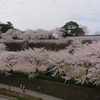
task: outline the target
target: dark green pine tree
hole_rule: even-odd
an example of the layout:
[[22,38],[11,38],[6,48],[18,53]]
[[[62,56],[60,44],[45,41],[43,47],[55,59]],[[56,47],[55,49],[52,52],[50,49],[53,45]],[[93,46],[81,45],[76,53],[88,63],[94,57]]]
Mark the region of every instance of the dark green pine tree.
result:
[[7,32],[9,29],[14,29],[14,27],[12,23],[10,22],[5,23],[7,24],[1,23],[0,24],[0,31],[3,33]]

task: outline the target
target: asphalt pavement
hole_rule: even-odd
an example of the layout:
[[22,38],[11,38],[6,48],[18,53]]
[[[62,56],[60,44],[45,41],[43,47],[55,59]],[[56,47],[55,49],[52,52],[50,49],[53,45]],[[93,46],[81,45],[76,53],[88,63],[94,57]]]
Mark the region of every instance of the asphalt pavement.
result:
[[[25,89],[25,94],[26,94],[40,98],[44,99],[45,100],[62,100],[62,99],[51,96],[41,93],[36,92],[31,90]],[[23,92],[19,87],[11,86],[10,87],[12,91],[15,91],[20,93],[24,93]],[[9,86],[5,84],[1,84],[0,82],[0,88],[4,88],[9,89]]]

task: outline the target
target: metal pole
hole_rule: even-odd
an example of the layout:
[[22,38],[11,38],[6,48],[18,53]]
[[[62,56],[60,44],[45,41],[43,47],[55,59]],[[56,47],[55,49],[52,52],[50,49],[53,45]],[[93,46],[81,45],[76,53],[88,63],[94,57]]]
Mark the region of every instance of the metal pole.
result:
[[9,92],[10,90],[10,75],[9,77]]
[[9,78],[9,92],[11,90],[10,87],[10,77],[13,71],[12,68],[9,73],[10,73]]

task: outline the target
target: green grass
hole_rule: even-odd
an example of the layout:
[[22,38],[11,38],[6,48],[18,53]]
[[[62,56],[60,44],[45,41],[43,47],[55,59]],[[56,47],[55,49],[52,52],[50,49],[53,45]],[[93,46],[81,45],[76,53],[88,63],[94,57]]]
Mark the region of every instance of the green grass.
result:
[[[49,74],[47,74],[43,72],[38,72],[38,76],[34,79],[39,80],[45,80],[54,82],[63,83],[63,85],[65,80],[63,78],[59,77],[53,77]],[[83,85],[79,83],[80,84],[76,84],[76,81],[73,79],[71,79],[69,80],[64,84],[68,84],[78,86],[89,88],[95,88],[96,86],[91,83],[87,83],[89,84],[85,83]],[[17,77],[22,78],[28,78],[28,75],[22,72],[18,71],[14,71],[13,73],[12,71],[11,77],[14,77],[19,78]]]
[[[40,72],[38,77],[35,79],[28,79],[27,77],[23,78],[20,78],[20,76],[16,77],[18,76],[14,77],[15,76],[11,77],[12,82],[11,80],[11,85],[19,87],[19,86],[21,83],[26,85],[26,88],[30,90],[37,91],[37,87],[40,86],[41,86],[41,90],[42,90],[41,92],[45,94],[51,95],[56,97],[61,98],[64,100],[98,100],[100,99],[95,99],[95,98],[99,97],[100,93],[100,92],[97,91],[96,93],[96,88],[93,88],[92,86],[89,88],[86,87],[85,89],[83,86],[80,85],[80,87],[78,83],[78,85],[72,85],[76,83],[72,80],[70,80],[66,83],[68,84],[65,84],[58,82],[58,78],[60,81],[60,78],[52,77],[48,75],[45,75],[45,73],[42,73]],[[0,82],[5,84],[9,84],[9,78],[7,76],[1,75],[0,76]],[[55,81],[57,78],[57,82]],[[53,79],[54,81],[51,80]],[[87,97],[88,95],[88,99]],[[94,99],[91,99],[92,98]]]
[[[54,81],[52,82],[64,83],[65,80],[63,78],[59,77],[52,77],[49,73],[48,75],[42,72],[38,72],[38,77],[37,75],[36,79],[41,80]],[[82,85],[81,83],[77,84],[76,85],[76,81],[72,79],[69,80],[65,83],[67,84],[74,85],[88,88],[95,88],[96,86],[91,83],[87,83],[89,84],[85,83]],[[28,77],[27,74],[22,73],[24,72],[14,72],[13,76],[16,77],[14,76],[18,77],[27,78]]]

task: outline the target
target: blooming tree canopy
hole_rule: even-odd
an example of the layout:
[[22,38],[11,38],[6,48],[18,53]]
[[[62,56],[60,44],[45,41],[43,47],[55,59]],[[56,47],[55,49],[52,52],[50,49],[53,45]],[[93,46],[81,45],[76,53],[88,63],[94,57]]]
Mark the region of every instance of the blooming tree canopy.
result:
[[6,45],[2,43],[0,43],[0,53],[6,51]]
[[5,50],[6,46],[4,44],[0,44],[0,70],[7,70],[13,68],[17,64],[19,64],[18,67],[23,68],[25,68],[25,70],[23,69],[23,72],[27,72],[28,73],[30,78],[35,76],[36,71],[39,71],[41,65],[44,64],[47,66],[47,72],[50,72],[52,76],[56,76],[61,75],[59,76],[65,79],[65,83],[68,80],[73,78],[74,79],[79,83],[92,82],[93,84],[100,85],[100,48],[100,41],[93,41],[92,43],[88,43],[82,44],[81,41],[73,41],[70,45],[66,47],[66,49],[58,51],[50,51],[43,48],[36,48],[24,50],[17,52],[13,52],[7,51]]
[[18,52],[12,52],[7,51],[0,53],[0,70],[4,72],[8,75],[10,75],[8,72],[13,69],[14,65],[18,63],[18,62],[17,58],[18,60],[17,53]]
[[8,42],[14,39],[18,39],[21,38],[22,32],[20,30],[16,29],[10,29],[6,32],[7,33],[1,34],[1,39],[7,40]]

